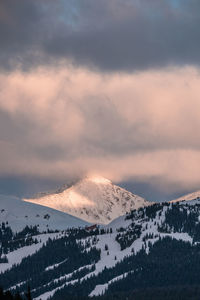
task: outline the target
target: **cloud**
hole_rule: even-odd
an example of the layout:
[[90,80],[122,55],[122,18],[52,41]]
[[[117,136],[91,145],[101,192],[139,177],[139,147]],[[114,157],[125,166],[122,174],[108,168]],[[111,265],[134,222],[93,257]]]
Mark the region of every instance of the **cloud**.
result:
[[92,69],[99,69],[103,71],[133,71],[164,67],[170,65],[199,65],[200,59],[200,49],[199,28],[200,24],[199,9],[199,0],[188,1],[184,0],[179,1],[145,0],[138,1],[134,0],[106,0],[98,1],[86,0],[54,1],[16,0],[2,0],[0,4],[0,35],[1,39],[0,60],[0,67],[5,70],[10,70],[18,68],[25,70],[35,67],[49,65],[66,64],[70,61],[77,66],[86,66]]
[[83,68],[76,68],[72,66],[67,69],[63,67],[51,68],[40,68],[29,73],[18,71],[0,75],[0,176],[27,176],[40,177],[44,179],[69,179],[92,172],[99,173],[116,181],[133,179],[140,182],[160,180],[160,184],[172,183],[178,187],[197,187],[200,183],[200,177],[198,168],[200,161],[200,134],[198,129],[200,125],[199,111],[200,111],[199,95],[200,77],[199,69],[190,67],[184,68],[165,69],[158,71],[147,71],[135,74],[102,74]]

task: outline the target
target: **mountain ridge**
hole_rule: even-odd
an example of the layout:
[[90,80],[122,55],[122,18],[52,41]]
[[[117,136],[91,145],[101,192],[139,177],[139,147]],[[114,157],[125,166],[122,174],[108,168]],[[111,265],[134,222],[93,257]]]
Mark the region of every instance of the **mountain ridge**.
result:
[[65,212],[82,219],[91,223],[107,224],[116,218],[134,209],[145,206],[151,205],[152,203],[139,196],[132,193],[114,184],[108,179],[101,176],[87,176],[80,180],[70,187],[63,191],[58,193],[43,195],[45,196],[40,197],[24,199],[24,201],[30,202],[53,208]]
[[170,201],[169,202],[173,203],[180,202],[184,202],[182,201],[190,203],[191,202],[192,204],[192,201],[197,201],[199,200],[200,202],[200,190],[197,191],[183,195],[183,196],[177,198]]

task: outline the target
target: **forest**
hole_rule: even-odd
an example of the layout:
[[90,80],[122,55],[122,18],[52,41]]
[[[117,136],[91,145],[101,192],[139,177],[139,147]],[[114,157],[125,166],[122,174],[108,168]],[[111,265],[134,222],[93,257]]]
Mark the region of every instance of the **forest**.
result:
[[[97,246],[99,239],[105,237],[110,238],[113,233],[113,228],[96,227],[92,231],[82,228],[75,228],[56,233],[55,237],[47,240],[40,249],[30,256],[24,257],[20,264],[13,265],[12,268],[0,274],[0,286],[4,287],[3,297],[15,297],[6,299],[21,299],[18,297],[26,297],[27,286],[30,286],[31,294],[33,298],[50,291],[55,291],[50,296],[51,300],[78,299],[187,299],[200,299],[200,281],[200,234],[199,217],[200,207],[198,203],[192,206],[167,203],[163,203],[133,211],[125,216],[129,222],[127,227],[119,226],[113,237],[115,243],[119,245],[119,252],[131,248],[129,254],[121,259],[116,256],[116,263],[111,267],[106,267],[95,273],[97,263],[101,260],[102,252],[109,257],[110,247],[106,242],[101,249]],[[13,233],[8,224],[1,224],[0,233],[2,260],[9,253],[21,247],[30,241],[34,242],[38,234],[37,227],[27,227],[19,233]],[[109,283],[104,295],[92,298],[87,296],[98,286]],[[175,239],[173,233],[180,234],[184,233],[190,237],[190,241]],[[136,252],[132,246],[137,239],[141,239],[142,247]],[[158,229],[156,233],[148,231],[151,225]],[[112,279],[124,274],[120,280],[113,281]],[[9,296],[9,290],[13,294]]]

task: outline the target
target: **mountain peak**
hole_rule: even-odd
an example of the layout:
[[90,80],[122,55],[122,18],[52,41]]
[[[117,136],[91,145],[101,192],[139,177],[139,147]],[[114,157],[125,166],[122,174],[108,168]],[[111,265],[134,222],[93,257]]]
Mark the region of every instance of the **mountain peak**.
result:
[[110,184],[112,183],[109,179],[102,177],[104,176],[94,175],[89,175],[91,176],[87,176],[86,175],[85,180],[98,184]]
[[29,201],[34,203],[53,208],[72,215],[91,223],[108,224],[114,219],[134,209],[150,205],[150,203],[144,199],[118,186],[113,184],[110,180],[98,175],[91,175],[93,176],[88,176],[77,182],[68,188],[59,193],[48,194],[38,198],[28,199],[24,199],[25,201]]

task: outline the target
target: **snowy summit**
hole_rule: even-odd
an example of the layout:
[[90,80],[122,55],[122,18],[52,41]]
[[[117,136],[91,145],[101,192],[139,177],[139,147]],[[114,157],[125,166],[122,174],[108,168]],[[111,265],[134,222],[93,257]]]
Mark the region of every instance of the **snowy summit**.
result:
[[80,180],[70,187],[61,192],[57,192],[39,197],[24,200],[59,210],[67,213],[92,223],[107,224],[116,218],[132,210],[149,205],[149,202],[142,198],[114,184],[109,180],[100,176],[89,176]]

